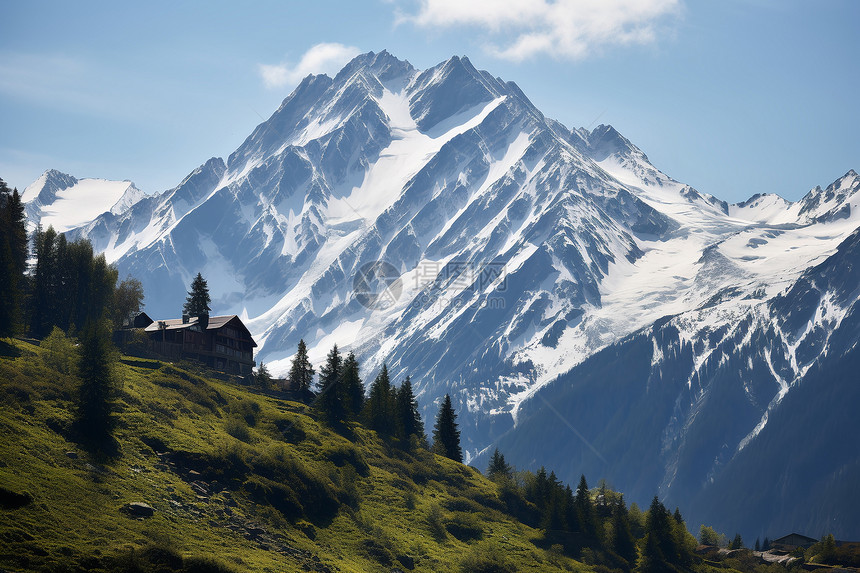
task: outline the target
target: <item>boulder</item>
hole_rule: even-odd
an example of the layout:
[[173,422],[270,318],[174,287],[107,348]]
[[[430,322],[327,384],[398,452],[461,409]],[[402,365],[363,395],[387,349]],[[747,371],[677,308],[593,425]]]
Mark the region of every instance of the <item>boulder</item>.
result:
[[120,510],[134,517],[151,517],[154,513],[155,509],[148,504],[143,502],[132,502],[124,505]]

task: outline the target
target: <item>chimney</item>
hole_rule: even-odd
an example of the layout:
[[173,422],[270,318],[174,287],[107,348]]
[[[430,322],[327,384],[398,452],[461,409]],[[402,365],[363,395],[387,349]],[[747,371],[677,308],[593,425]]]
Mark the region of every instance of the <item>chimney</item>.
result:
[[187,324],[189,322],[189,318],[190,318],[188,314],[183,313],[182,316],[182,322],[183,324]]
[[209,320],[209,314],[200,314],[198,317],[198,324],[201,328],[205,330],[208,326]]

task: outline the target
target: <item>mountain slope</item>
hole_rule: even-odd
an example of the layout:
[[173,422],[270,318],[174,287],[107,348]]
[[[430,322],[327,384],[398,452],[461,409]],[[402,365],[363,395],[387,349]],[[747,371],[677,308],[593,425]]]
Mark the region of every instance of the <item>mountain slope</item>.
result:
[[591,567],[535,544],[541,533],[505,514],[498,486],[470,468],[420,449],[406,451],[386,442],[359,425],[352,425],[348,439],[320,423],[307,405],[258,393],[247,387],[209,378],[166,363],[123,356],[113,369],[121,384],[115,402],[117,454],[112,457],[92,455],[75,442],[72,427],[78,378],[59,365],[75,355],[71,340],[66,342],[73,356],[64,356],[62,345],[35,345],[14,340],[15,357],[0,356],[0,454],[0,569],[15,571],[64,571],[68,570],[190,572],[290,571],[349,572],[408,570],[419,572],[468,570],[468,560],[486,562],[499,555],[509,571],[593,571]]
[[[286,371],[298,340],[304,337],[317,364],[332,345],[357,352],[370,381],[385,361],[395,379],[411,374],[426,420],[440,397],[450,392],[460,416],[467,458],[475,455],[507,433],[527,435],[520,410],[541,388],[578,365],[592,364],[580,392],[601,393],[604,384],[618,392],[590,412],[571,402],[559,413],[567,421],[597,415],[618,420],[643,449],[629,447],[614,463],[632,473],[637,494],[697,495],[696,481],[732,457],[721,451],[753,438],[770,403],[793,390],[786,377],[801,376],[820,348],[765,326],[775,312],[769,301],[793,287],[808,269],[826,260],[860,223],[860,179],[853,170],[825,189],[816,188],[794,204],[769,195],[731,206],[661,173],[640,150],[610,126],[570,130],[541,114],[518,87],[474,68],[467,58],[455,57],[423,72],[385,52],[359,55],[334,77],[308,76],[226,161],[213,157],[172,190],[139,201],[123,212],[104,214],[70,233],[87,237],[121,269],[143,280],[150,316],[177,316],[190,280],[199,271],[208,279],[216,311],[243,315],[260,345],[258,357],[277,373]],[[722,359],[752,340],[764,347],[749,364],[731,362],[736,371],[720,369]],[[690,433],[687,456],[672,450],[686,423],[697,420]],[[659,393],[648,393],[652,362],[661,363]],[[622,389],[644,400],[641,407],[660,416],[648,421]],[[749,392],[736,376],[747,369],[758,378]],[[625,442],[607,433],[608,451],[621,452]],[[789,350],[778,353],[766,347],[778,338]],[[819,329],[828,336],[838,324],[824,321]],[[606,356],[624,357],[623,370]],[[673,478],[677,471],[694,482]],[[711,400],[700,399],[707,386]]]
[[523,467],[552,460],[566,480],[582,472],[605,477],[610,483],[630,493],[631,499],[645,501],[656,491],[670,503],[688,505],[692,523],[706,522],[729,532],[733,526],[748,539],[799,529],[817,536],[830,532],[848,540],[860,535],[855,487],[860,449],[860,434],[854,410],[856,395],[857,344],[860,339],[860,264],[860,231],[853,232],[828,259],[802,274],[789,290],[767,301],[751,301],[749,310],[738,313],[733,300],[714,300],[712,305],[665,319],[599,352],[545,388],[523,407],[517,429],[501,439],[498,446]]
[[48,170],[26,189],[22,195],[29,225],[34,229],[39,223],[45,228],[52,226],[59,232],[64,232],[89,223],[103,213],[118,214],[127,210],[146,195],[129,181],[112,181],[101,179],[78,179],[55,170]]

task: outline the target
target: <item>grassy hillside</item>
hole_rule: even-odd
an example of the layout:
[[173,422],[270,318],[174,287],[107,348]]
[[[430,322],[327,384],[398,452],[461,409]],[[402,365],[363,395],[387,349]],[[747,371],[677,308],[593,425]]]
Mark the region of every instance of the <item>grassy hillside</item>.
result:
[[[122,356],[114,371],[119,381],[117,451],[115,457],[91,456],[73,440],[74,399],[77,381],[64,350],[17,341],[0,361],[0,568],[12,570],[271,571],[459,571],[589,571],[590,567],[534,543],[542,534],[505,514],[494,484],[474,469],[415,448],[409,452],[379,440],[374,433],[354,424],[347,439],[319,423],[305,405],[258,394],[243,386],[203,377],[179,366]],[[137,501],[155,508],[152,516],[140,517],[122,510]]]

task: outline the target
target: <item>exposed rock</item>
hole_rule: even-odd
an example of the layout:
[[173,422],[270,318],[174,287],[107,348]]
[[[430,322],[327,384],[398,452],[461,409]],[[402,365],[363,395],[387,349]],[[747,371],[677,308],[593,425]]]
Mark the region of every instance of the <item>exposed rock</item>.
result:
[[408,555],[398,555],[396,558],[401,564],[405,568],[409,570],[414,569],[414,558]]
[[148,504],[143,502],[132,502],[123,506],[120,510],[134,517],[151,517],[154,513],[154,508]]
[[18,493],[2,487],[0,487],[0,508],[5,509],[17,509],[25,506],[29,504],[33,501],[32,495],[26,492],[22,493]]

